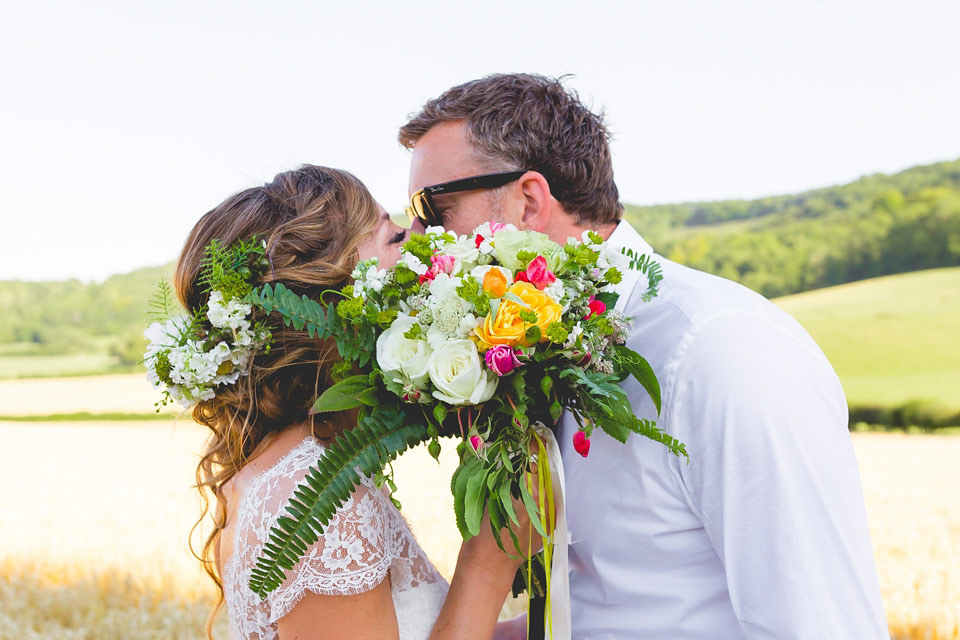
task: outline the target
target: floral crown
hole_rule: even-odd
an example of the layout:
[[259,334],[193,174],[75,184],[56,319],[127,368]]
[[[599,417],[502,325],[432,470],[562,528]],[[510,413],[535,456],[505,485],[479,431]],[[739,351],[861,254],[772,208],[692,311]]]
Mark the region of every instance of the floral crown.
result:
[[263,322],[254,322],[252,318],[253,305],[247,300],[254,288],[251,282],[271,268],[264,243],[255,237],[226,247],[218,240],[214,240],[207,246],[201,263],[200,286],[209,294],[207,302],[194,312],[172,315],[173,304],[169,283],[161,282],[157,293],[150,303],[152,315],[157,318],[143,333],[148,342],[144,358],[148,380],[164,393],[157,405],[158,409],[175,400],[188,409],[198,402],[213,399],[217,387],[232,384],[249,373],[252,356],[260,349],[269,350],[272,339],[271,332]]

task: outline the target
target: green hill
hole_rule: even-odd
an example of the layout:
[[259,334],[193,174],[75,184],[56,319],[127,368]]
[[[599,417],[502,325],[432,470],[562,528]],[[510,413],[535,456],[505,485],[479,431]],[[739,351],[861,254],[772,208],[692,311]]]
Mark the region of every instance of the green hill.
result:
[[817,189],[798,194],[739,201],[691,203],[643,207],[627,206],[626,215],[658,252],[678,262],[735,280],[769,297],[785,295],[884,275],[940,267],[960,265],[960,160],[915,167],[893,175],[875,174],[844,185]]
[[871,410],[883,412],[901,413],[893,419],[922,422],[916,415],[910,420],[910,412],[941,420],[956,421],[951,416],[960,416],[960,269],[953,267],[877,278],[776,299],[775,303],[795,317],[820,344],[841,378],[854,418],[859,410],[869,420]]
[[158,280],[172,278],[173,262],[164,266],[144,268],[125,274],[112,276],[102,283],[86,283],[76,280],[40,282],[0,281],[0,307],[4,312],[0,317],[0,378],[87,374],[136,370],[145,345],[142,336],[147,317],[147,302],[156,290]]

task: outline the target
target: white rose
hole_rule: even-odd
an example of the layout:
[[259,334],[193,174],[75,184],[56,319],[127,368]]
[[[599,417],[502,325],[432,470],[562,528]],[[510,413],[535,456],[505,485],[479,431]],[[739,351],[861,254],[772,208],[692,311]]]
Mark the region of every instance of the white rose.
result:
[[377,361],[385,376],[404,385],[411,384],[421,388],[425,385],[428,375],[427,368],[432,351],[426,341],[408,339],[404,335],[416,322],[412,316],[400,315],[378,338],[376,344],[376,355]]
[[490,399],[496,389],[498,381],[497,376],[483,367],[476,345],[472,340],[455,340],[446,343],[433,353],[429,362],[429,376],[437,390],[432,393],[434,397],[444,402],[455,405],[479,404]]
[[458,273],[461,271],[467,271],[476,265],[480,252],[476,245],[475,240],[467,236],[461,236],[457,242],[449,244],[443,247],[443,253],[452,256],[456,259],[456,264],[454,269],[454,273]]

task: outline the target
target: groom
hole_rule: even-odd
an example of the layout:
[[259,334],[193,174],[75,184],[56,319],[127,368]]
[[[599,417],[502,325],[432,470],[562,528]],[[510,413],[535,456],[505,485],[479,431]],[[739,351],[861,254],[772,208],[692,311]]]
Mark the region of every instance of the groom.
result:
[[[596,430],[587,457],[578,456],[571,439],[577,425],[565,417],[558,429],[567,481],[573,637],[674,639],[805,638],[868,639],[888,637],[877,580],[856,461],[848,432],[845,398],[835,373],[817,345],[792,318],[758,295],[734,283],[656,257],[664,272],[659,295],[646,303],[640,298],[648,283],[634,274],[621,282],[618,309],[637,319],[627,345],[649,359],[663,388],[660,416],[638,383],[625,383],[637,416],[652,419],[687,446],[689,464],[648,439],[634,436],[624,446]],[[409,189],[425,224],[442,224],[462,235],[490,218],[544,233],[559,244],[592,228],[614,245],[649,254],[653,250],[622,217],[605,124],[557,80],[532,74],[494,75],[455,87],[429,102],[399,130],[400,143],[412,150]]]

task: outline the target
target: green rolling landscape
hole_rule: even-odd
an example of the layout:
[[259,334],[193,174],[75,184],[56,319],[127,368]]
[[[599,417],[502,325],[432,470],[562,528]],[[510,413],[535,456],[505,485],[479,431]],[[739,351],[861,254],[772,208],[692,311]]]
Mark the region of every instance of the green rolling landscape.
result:
[[916,426],[937,427],[960,425],[960,332],[957,328],[960,317],[960,266],[880,277],[779,298],[773,301],[796,318],[812,335],[827,355],[842,381],[854,421],[870,422],[871,418],[893,426]]

